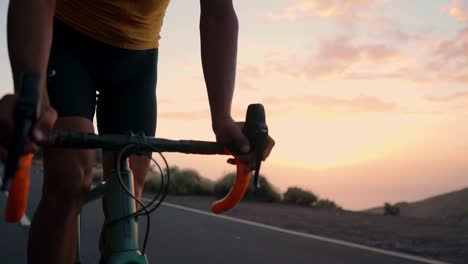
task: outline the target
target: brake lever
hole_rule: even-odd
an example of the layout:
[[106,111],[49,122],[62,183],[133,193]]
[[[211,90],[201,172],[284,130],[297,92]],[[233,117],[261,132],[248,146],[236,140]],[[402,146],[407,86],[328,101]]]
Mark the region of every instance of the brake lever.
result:
[[254,175],[254,185],[257,190],[260,189],[259,174],[261,166],[261,163],[263,159],[263,151],[265,148],[266,141],[266,137],[268,134],[268,132],[262,131],[257,135],[257,141],[259,145],[258,149],[256,151],[256,165]]
[[246,120],[243,128],[243,132],[248,139],[250,144],[251,150],[255,153],[256,163],[254,175],[254,185],[257,190],[260,188],[259,178],[259,174],[263,158],[263,154],[265,150],[267,137],[268,137],[268,128],[266,124],[265,112],[264,108],[262,104],[251,104],[248,108],[246,116]]
[[7,191],[12,180],[20,166],[20,158],[28,137],[30,135],[36,120],[36,116],[39,94],[40,75],[37,73],[28,73],[23,76],[21,85],[14,112],[14,117],[15,127],[12,144],[9,147],[7,161],[5,165],[5,171],[1,191]]

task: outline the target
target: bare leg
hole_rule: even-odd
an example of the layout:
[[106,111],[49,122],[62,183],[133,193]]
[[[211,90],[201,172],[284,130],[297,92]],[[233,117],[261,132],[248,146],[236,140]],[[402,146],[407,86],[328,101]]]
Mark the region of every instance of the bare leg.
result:
[[[43,193],[37,210],[33,218],[30,231],[28,249],[28,263],[35,263],[62,264],[69,263],[73,263],[76,252],[77,230],[77,216],[81,209],[87,192],[91,184],[91,170],[95,155],[93,150],[77,150],[55,149],[47,149],[44,153],[44,178]],[[56,123],[55,128],[65,130],[93,132],[93,125],[90,120],[80,117],[68,117],[60,118]]]

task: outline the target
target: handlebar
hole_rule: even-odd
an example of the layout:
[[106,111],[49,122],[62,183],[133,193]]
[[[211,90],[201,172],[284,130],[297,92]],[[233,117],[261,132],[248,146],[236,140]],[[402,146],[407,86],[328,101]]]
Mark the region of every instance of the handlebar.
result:
[[[36,118],[39,78],[35,75],[23,76],[23,84],[15,111],[15,137],[9,149],[9,157],[6,164],[3,184],[0,189],[4,191],[9,190],[7,210],[4,216],[8,222],[18,222],[24,214],[26,207],[29,190],[29,171],[32,160],[32,153],[21,156],[21,152],[32,129]],[[40,146],[52,148],[79,148],[83,149],[102,148],[110,150],[117,150],[129,144],[133,145],[140,150],[152,152],[176,152],[190,154],[215,155],[232,155],[235,151],[228,149],[223,145],[215,142],[184,140],[176,140],[148,137],[141,135],[123,135],[119,134],[99,135],[89,133],[56,131],[52,131],[41,141],[37,142]],[[254,175],[255,185],[259,189],[258,177],[263,153],[268,135],[268,130],[265,120],[265,112],[262,104],[251,104],[248,109],[243,132],[247,137],[251,146],[251,152],[255,153],[256,158],[255,177]],[[211,208],[214,213],[222,213],[234,207],[242,198],[247,188],[251,177],[244,164],[237,162],[237,178],[229,193],[223,198],[213,203]]]
[[[49,147],[72,148],[104,148],[110,150],[117,150],[126,145],[131,145],[140,150],[152,152],[156,150],[160,152],[175,152],[189,154],[218,155],[232,155],[232,151],[221,144],[213,142],[188,140],[172,140],[159,138],[147,137],[143,135],[124,135],[118,134],[102,135],[98,135],[91,133],[53,131],[42,141],[38,143],[43,146]],[[265,122],[265,114],[263,105],[259,104],[253,104],[248,107],[246,116],[246,120],[243,131],[249,140],[251,146],[251,150],[256,154],[256,164],[254,180],[255,187],[259,189],[259,173],[263,152],[268,134],[268,129]],[[226,196],[212,204],[211,208],[214,213],[220,214],[234,207],[239,203],[246,191],[250,182],[251,175],[247,172],[246,165],[239,162],[236,164],[237,174],[236,181]]]

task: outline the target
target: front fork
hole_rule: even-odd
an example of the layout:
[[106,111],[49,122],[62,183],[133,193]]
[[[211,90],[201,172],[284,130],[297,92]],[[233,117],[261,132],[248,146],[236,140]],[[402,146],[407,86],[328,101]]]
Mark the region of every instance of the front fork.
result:
[[[138,228],[135,216],[125,218],[114,223],[114,221],[135,213],[136,209],[135,201],[124,189],[120,184],[117,173],[114,169],[108,180],[92,189],[89,194],[90,200],[98,198],[104,194],[104,202],[107,209],[107,221],[112,224],[106,226],[105,237],[106,244],[102,253],[105,264],[148,264],[146,256],[141,254],[138,248]],[[120,163],[120,176],[128,191],[134,196],[134,185],[133,176],[128,166],[128,159],[123,159]],[[79,264],[80,255],[79,250],[79,240],[78,242],[77,260]],[[80,224],[80,215],[78,220]],[[79,223],[78,228],[81,228]]]

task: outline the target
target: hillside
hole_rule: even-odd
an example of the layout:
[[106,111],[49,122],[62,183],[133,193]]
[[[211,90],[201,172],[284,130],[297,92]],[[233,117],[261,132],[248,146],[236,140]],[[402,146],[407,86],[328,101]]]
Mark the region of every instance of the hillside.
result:
[[[468,219],[468,187],[460,190],[455,191],[435,196],[420,201],[412,202],[401,202],[396,204],[400,209],[400,215],[413,217],[438,219],[445,219],[449,218],[454,219]],[[383,214],[383,207],[379,207],[366,210],[364,211],[377,214]]]

